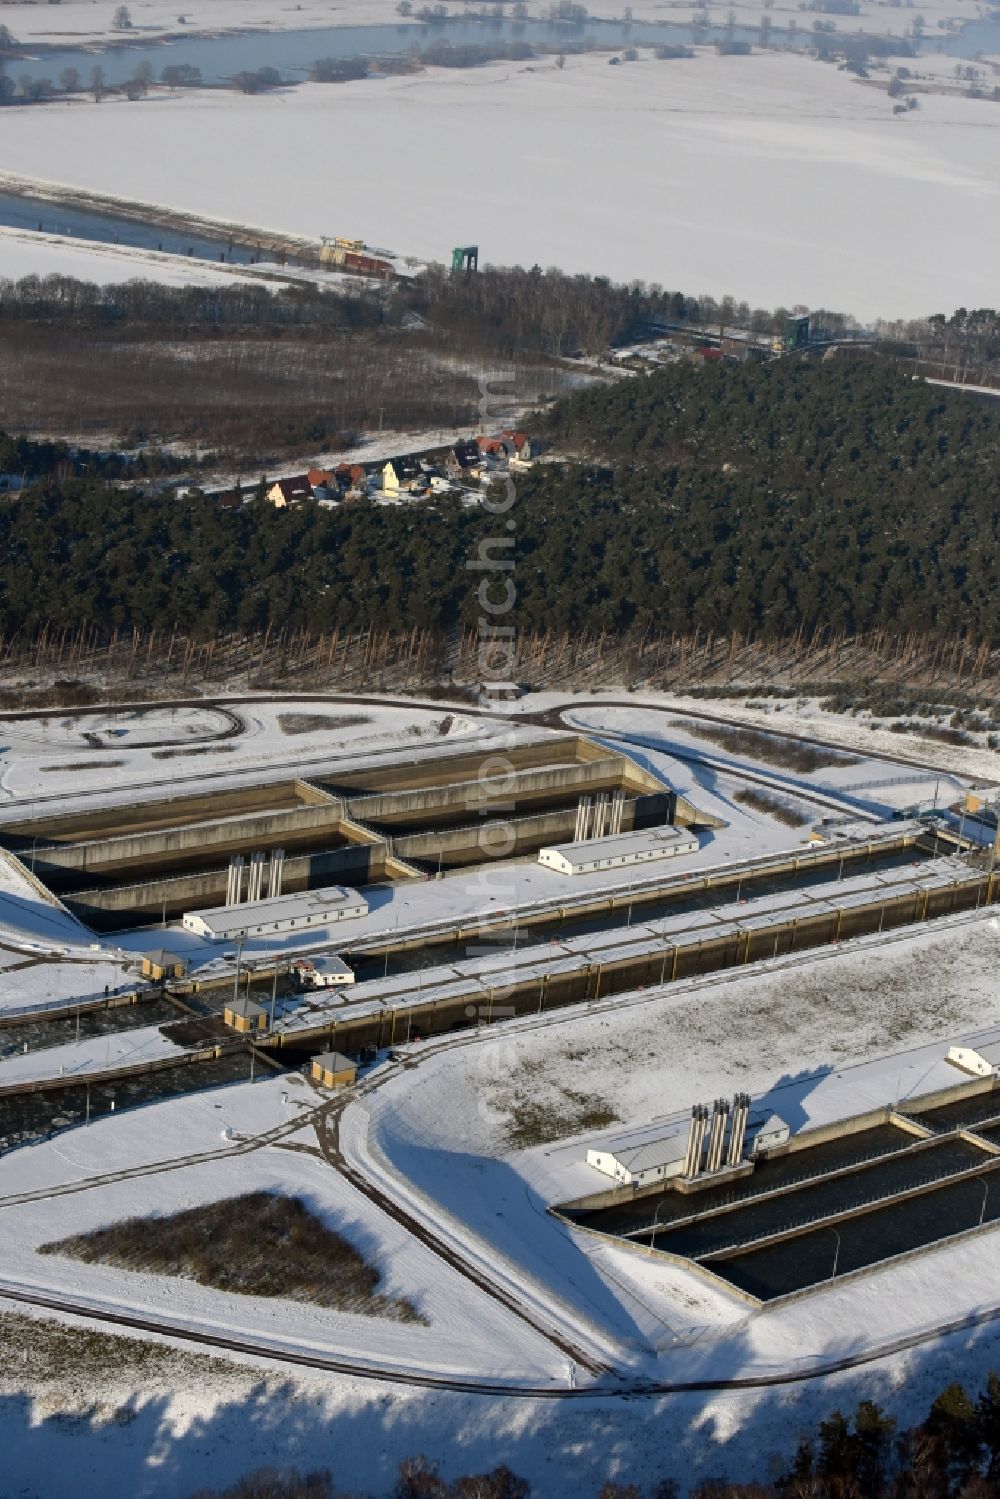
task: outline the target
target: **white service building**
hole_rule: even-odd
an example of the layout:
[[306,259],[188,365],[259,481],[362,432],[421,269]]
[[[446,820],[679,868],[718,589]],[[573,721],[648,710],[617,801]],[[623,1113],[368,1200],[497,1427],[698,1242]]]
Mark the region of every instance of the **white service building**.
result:
[[354,972],[344,959],[338,955],[318,955],[307,959],[303,959],[293,965],[303,986],[315,988],[330,988],[353,984],[355,980]]
[[356,891],[347,887],[333,886],[274,898],[184,913],[182,924],[187,931],[215,940],[229,940],[307,931],[311,928],[321,928],[367,914],[367,901]]
[[965,1045],[951,1046],[947,1053],[947,1062],[976,1077],[993,1077],[1000,1076],[1000,1042],[991,1042],[979,1046]]
[[687,828],[668,825],[635,832],[621,833],[605,837],[540,848],[538,855],[539,864],[563,874],[573,875],[625,867],[697,852],[699,847],[698,837]]
[[686,1161],[690,1122],[686,1121],[664,1129],[663,1134],[652,1140],[639,1143],[622,1142],[587,1151],[587,1164],[611,1177],[619,1184],[639,1186],[681,1175]]
[[787,1122],[774,1112],[758,1112],[749,1114],[746,1130],[746,1141],[749,1147],[749,1155],[755,1158],[768,1150],[787,1143],[790,1137],[790,1128]]

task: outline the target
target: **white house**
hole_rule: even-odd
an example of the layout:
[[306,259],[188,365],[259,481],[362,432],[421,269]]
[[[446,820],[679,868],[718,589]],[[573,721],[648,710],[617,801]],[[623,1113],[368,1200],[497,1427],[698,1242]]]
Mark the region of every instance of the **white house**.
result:
[[781,1117],[772,1112],[749,1114],[745,1137],[751,1157],[755,1157],[779,1145],[785,1144],[790,1138],[790,1127]]

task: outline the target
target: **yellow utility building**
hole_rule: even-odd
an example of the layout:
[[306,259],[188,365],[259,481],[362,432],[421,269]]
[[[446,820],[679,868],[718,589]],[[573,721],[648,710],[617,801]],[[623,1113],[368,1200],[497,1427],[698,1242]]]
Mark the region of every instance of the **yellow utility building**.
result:
[[326,1088],[337,1089],[350,1086],[356,1081],[357,1065],[343,1054],[332,1051],[315,1056],[311,1063],[311,1079]]
[[157,983],[167,979],[181,979],[186,972],[187,964],[185,959],[174,953],[164,949],[159,949],[143,955],[142,960],[142,976]]
[[241,1034],[249,1034],[266,1030],[268,1022],[268,1013],[265,1007],[250,999],[241,997],[228,1003],[224,1010],[224,1023]]

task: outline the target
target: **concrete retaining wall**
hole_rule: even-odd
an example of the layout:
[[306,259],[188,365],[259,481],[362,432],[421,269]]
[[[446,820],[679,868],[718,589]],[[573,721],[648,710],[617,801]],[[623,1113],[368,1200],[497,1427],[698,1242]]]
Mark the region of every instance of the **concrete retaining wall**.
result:
[[526,804],[620,788],[637,792],[648,791],[648,778],[615,755],[581,764],[576,763],[488,776],[456,784],[437,784],[415,789],[381,792],[348,798],[347,813],[363,822],[384,825],[417,823],[425,828],[459,814],[476,815],[482,811],[494,815],[521,810]]
[[[100,929],[112,929],[123,924],[123,918],[161,920],[165,908],[168,917],[192,910],[224,904],[227,890],[227,868],[221,868],[167,879],[108,888],[82,889],[65,896],[65,905],[75,916]],[[362,885],[396,876],[397,861],[389,859],[385,844],[352,845],[337,850],[288,858],[284,860],[282,889],[285,894],[306,890],[312,884],[344,883]]]

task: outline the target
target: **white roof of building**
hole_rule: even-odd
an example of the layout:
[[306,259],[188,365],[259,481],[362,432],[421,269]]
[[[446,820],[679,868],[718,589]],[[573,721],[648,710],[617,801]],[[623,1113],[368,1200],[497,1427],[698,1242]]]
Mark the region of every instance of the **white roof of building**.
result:
[[212,930],[224,933],[309,917],[316,919],[347,906],[368,905],[358,892],[347,887],[331,886],[275,898],[184,913],[187,918],[198,918]]
[[983,1044],[970,1045],[964,1049],[973,1051],[991,1066],[1000,1066],[1000,1040]]
[[643,830],[555,845],[548,846],[541,852],[557,852],[573,863],[590,863],[597,859],[617,858],[647,851],[660,851],[680,843],[697,845],[697,837],[689,829],[666,825]]
[[316,955],[308,960],[308,966],[318,974],[348,972],[353,971],[348,963],[340,955]]
[[612,1142],[607,1148],[607,1153],[613,1156],[625,1169],[634,1174],[675,1163],[685,1158],[690,1130],[690,1119],[671,1125],[665,1125],[656,1138],[638,1143],[626,1139],[619,1142]]
[[770,1134],[778,1132],[790,1133],[790,1127],[782,1117],[771,1111],[758,1111],[749,1113],[746,1128],[746,1138],[751,1139],[760,1134]]

